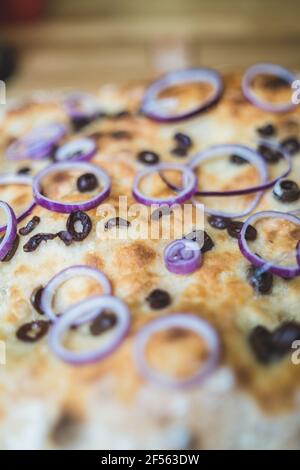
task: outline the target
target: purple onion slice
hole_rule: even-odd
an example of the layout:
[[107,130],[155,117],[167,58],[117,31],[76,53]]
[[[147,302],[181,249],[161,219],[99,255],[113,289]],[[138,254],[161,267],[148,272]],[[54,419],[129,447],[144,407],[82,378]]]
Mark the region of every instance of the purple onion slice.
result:
[[176,240],[170,243],[166,248],[164,252],[164,258],[165,264],[168,270],[173,273],[183,275],[189,274],[193,272],[198,269],[201,265],[202,261],[201,246],[195,241],[187,239],[183,239],[179,240]]
[[[51,211],[62,213],[70,213],[78,210],[87,211],[99,205],[103,200],[107,198],[110,193],[111,186],[111,182],[110,178],[105,171],[96,166],[86,162],[74,162],[70,161],[66,162],[56,163],[47,167],[39,172],[34,178],[33,183],[33,193],[36,203],[45,208]],[[69,170],[72,171],[79,170],[85,173],[91,173],[95,175],[102,184],[102,188],[98,194],[85,202],[69,203],[67,202],[63,203],[46,197],[43,193],[42,184],[44,177],[57,172]]]
[[[283,175],[271,182],[267,182],[268,176],[268,171],[266,163],[260,154],[251,148],[238,144],[222,144],[218,145],[212,146],[196,154],[189,163],[189,167],[194,170],[203,162],[221,156],[233,154],[236,154],[246,160],[254,166],[258,172],[261,180],[262,184],[243,189],[223,191],[197,191],[196,196],[213,196],[217,197],[222,196],[236,196],[245,194],[249,194],[264,190],[274,185],[277,180],[283,177]],[[290,164],[290,159],[287,155],[286,158]]]
[[[253,226],[258,221],[265,218],[274,218],[286,220],[300,227],[300,219],[294,215],[276,211],[264,211],[262,212],[258,212],[250,216],[245,222],[242,228],[239,239],[239,248],[244,257],[252,264],[257,267],[268,266],[268,270],[275,275],[286,278],[292,278],[300,274],[300,267],[299,262],[294,266],[285,266],[267,261],[253,252],[249,246],[245,236],[249,224]],[[298,242],[296,249],[296,257],[299,261],[300,252],[299,254],[300,246]]]
[[[31,186],[33,181],[31,177],[29,176],[17,174],[18,175],[11,173],[13,174],[4,174],[0,175],[0,186],[11,185],[9,184],[23,185],[27,185]],[[36,204],[35,201],[33,201],[17,216],[16,217],[17,223],[19,223],[31,213]],[[0,233],[5,230],[6,230],[6,225],[2,225],[1,227],[0,225]]]
[[[128,308],[120,299],[108,295],[92,297],[76,304],[66,311],[62,317],[55,323],[50,333],[49,340],[50,347],[57,356],[65,362],[75,365],[79,365],[90,364],[102,360],[113,353],[120,345],[125,338],[129,330],[130,324],[130,314]],[[117,323],[110,335],[108,341],[104,343],[102,337],[99,342],[99,346],[92,350],[76,351],[68,349],[63,345],[62,340],[65,335],[71,327],[81,321],[85,317],[85,323],[93,320],[97,315],[107,309],[113,312],[117,319]]]
[[91,118],[99,113],[99,108],[94,96],[87,93],[78,91],[73,91],[75,92],[70,92],[63,97],[62,103],[63,107],[68,115],[73,119],[80,119]]
[[[183,389],[203,383],[215,369],[218,364],[220,356],[220,344],[218,335],[214,328],[205,320],[188,313],[177,313],[168,315],[154,319],[148,323],[140,330],[139,330],[135,339],[134,350],[134,356],[137,367],[141,375],[146,379],[160,386],[175,389]],[[191,377],[184,379],[174,379],[159,372],[154,370],[149,364],[146,358],[146,349],[149,341],[154,334],[172,329],[181,329],[190,330],[206,341],[209,351],[208,356],[197,373]]]
[[17,220],[15,216],[14,212],[10,206],[4,201],[0,201],[0,208],[5,214],[7,221],[6,227],[6,231],[4,236],[0,242],[0,261],[2,261],[10,251],[13,247],[14,241],[17,235]]
[[55,153],[55,162],[76,161],[89,161],[93,156],[96,152],[97,148],[94,140],[90,138],[86,137],[87,138],[82,138],[70,141],[61,146]]
[[[141,109],[144,114],[155,121],[164,122],[174,122],[189,118],[209,108],[219,100],[223,91],[223,83],[220,74],[215,70],[203,68],[195,68],[171,72],[151,84],[145,93]],[[191,83],[203,83],[208,83],[212,85],[213,91],[209,97],[200,103],[196,103],[194,107],[183,112],[174,110],[176,107],[176,99],[170,98],[159,99],[159,95],[166,89],[173,86]]]
[[109,281],[104,273],[95,268],[90,267],[85,265],[75,265],[61,271],[52,278],[45,287],[42,292],[40,303],[41,309],[49,318],[53,322],[57,321],[57,316],[54,311],[53,306],[54,298],[58,288],[63,284],[69,280],[75,277],[82,276],[91,278],[97,281],[103,288],[103,294],[111,294],[111,286]]
[[24,136],[11,144],[6,151],[6,155],[9,160],[24,160],[22,159],[40,160],[49,157],[53,148],[62,138],[66,133],[66,128],[64,125],[56,123],[49,123],[33,129]]
[[275,76],[287,82],[292,89],[292,83],[296,80],[296,76],[288,70],[281,66],[276,64],[268,63],[259,63],[250,67],[245,73],[242,80],[242,89],[243,93],[247,100],[251,102],[255,106],[267,112],[276,112],[274,113],[286,112],[292,109],[295,105],[293,104],[291,98],[288,102],[277,104],[268,102],[257,96],[253,91],[251,87],[252,82],[254,78],[258,75],[268,75]]
[[[136,176],[133,185],[133,195],[137,201],[141,203],[149,206],[153,204],[159,204],[157,205],[166,204],[170,206],[176,203],[180,204],[186,201],[191,198],[194,194],[196,190],[197,186],[197,180],[196,176],[193,171],[189,168],[185,166],[179,164],[169,163],[164,163],[157,165],[139,172]],[[150,174],[163,172],[164,171],[180,171],[183,175],[184,187],[178,190],[177,194],[168,198],[160,198],[150,197],[144,196],[141,192],[139,188],[139,184],[142,179]]]
[[[252,149],[242,145],[236,144],[223,144],[210,147],[194,156],[189,164],[190,168],[194,169],[202,162],[217,157],[218,155],[222,156],[230,154],[237,154],[253,164],[260,176],[261,181],[260,185],[255,186],[239,190],[221,191],[196,191],[195,195],[200,196],[209,197],[214,196],[218,197],[237,196],[245,194],[257,193],[249,205],[242,211],[233,213],[231,212],[216,210],[205,207],[205,212],[211,215],[233,218],[239,218],[248,214],[254,210],[261,198],[264,190],[269,186],[268,177],[268,172],[266,164],[261,155]],[[200,202],[193,196],[192,202],[197,206]]]

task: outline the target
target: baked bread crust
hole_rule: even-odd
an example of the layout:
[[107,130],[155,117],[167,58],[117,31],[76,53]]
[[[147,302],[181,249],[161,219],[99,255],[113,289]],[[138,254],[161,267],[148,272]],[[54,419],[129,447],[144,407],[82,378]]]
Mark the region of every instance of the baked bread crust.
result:
[[[168,240],[113,240],[108,231],[100,240],[95,229],[102,218],[97,208],[88,212],[94,225],[88,239],[67,247],[57,238],[41,245],[35,252],[25,253],[21,248],[32,234],[22,238],[19,248],[10,263],[1,263],[0,316],[0,339],[6,342],[7,365],[0,367],[0,447],[5,449],[28,448],[168,449],[229,448],[299,448],[299,397],[300,367],[293,364],[288,356],[270,366],[259,364],[249,346],[248,335],[256,325],[263,325],[272,330],[285,321],[299,321],[300,276],[288,282],[276,277],[271,295],[260,296],[255,294],[247,279],[248,263],[239,251],[237,240],[205,223],[205,229],[214,241],[214,249],[206,253],[201,269],[183,278],[169,273],[163,264],[163,250]],[[239,75],[225,76],[225,91],[221,101],[211,109],[191,119],[175,124],[158,124],[141,115],[138,111],[145,84],[103,87],[96,97],[102,108],[111,115],[93,122],[78,132],[67,136],[66,141],[82,135],[94,137],[97,143],[97,152],[92,162],[105,170],[112,177],[112,193],[105,202],[116,206],[120,195],[125,195],[134,203],[131,192],[133,178],[141,166],[136,157],[139,151],[150,150],[159,154],[162,162],[182,162],[171,151],[174,146],[173,135],[180,131],[192,137],[193,148],[186,160],[197,151],[218,143],[240,143],[252,146],[257,136],[257,129],[271,122],[276,127],[278,140],[300,134],[300,107],[288,113],[276,115],[261,111],[246,101],[241,92]],[[112,283],[113,293],[127,303],[132,316],[132,327],[126,340],[114,354],[102,362],[81,367],[70,366],[57,359],[49,348],[46,337],[33,344],[24,343],[15,338],[16,329],[24,323],[43,318],[32,308],[29,300],[32,292],[38,285],[44,285],[59,271],[73,264],[86,264],[101,269]],[[220,334],[222,345],[221,367],[202,385],[186,392],[163,390],[143,380],[138,374],[133,360],[132,347],[136,331],[149,320],[171,312],[190,312],[209,320]],[[69,125],[68,119],[55,96],[41,101],[31,99],[7,111],[0,124],[1,172],[16,171],[29,162],[10,162],[4,157],[7,145],[33,127],[44,122],[56,121]],[[75,282],[59,290],[56,300],[57,311],[61,311],[72,302],[102,291],[93,283]],[[258,251],[269,237],[276,239],[276,249],[289,249],[291,228],[289,223],[273,221],[262,225],[262,237],[256,245]],[[42,219],[37,232],[57,232],[65,228],[67,216],[49,211],[37,206],[21,227],[35,214]],[[232,180],[232,167],[225,159],[215,172],[204,169],[201,175],[207,188],[215,184],[224,190]],[[0,199],[10,202],[17,213],[30,198],[30,189],[12,185],[0,189]],[[72,181],[66,174],[64,180],[52,178],[48,183],[49,197],[73,198]],[[145,299],[154,288],[165,289],[171,296],[171,305],[161,310],[153,310]],[[276,200],[268,190],[255,210],[286,210],[286,205]],[[235,183],[249,186],[255,184],[257,176],[251,165],[245,165],[240,171]],[[293,170],[288,178],[300,183],[300,153],[293,156]],[[179,344],[171,347],[179,363],[187,357]],[[44,166],[46,162],[30,163],[34,173]],[[284,161],[269,169],[274,175],[284,167]],[[250,196],[244,196],[232,202],[245,204]],[[220,199],[209,202],[225,206],[229,202]],[[295,209],[298,203],[291,203],[287,209]],[[192,341],[188,351],[192,356],[194,347]],[[267,244],[268,255],[272,255],[272,248]],[[130,113],[117,116],[123,109]]]

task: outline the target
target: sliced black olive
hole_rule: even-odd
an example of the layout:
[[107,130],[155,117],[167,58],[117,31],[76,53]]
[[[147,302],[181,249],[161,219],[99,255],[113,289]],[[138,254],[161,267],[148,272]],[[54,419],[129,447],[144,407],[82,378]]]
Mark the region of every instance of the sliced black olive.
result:
[[130,222],[122,218],[118,217],[114,218],[112,218],[107,221],[104,226],[105,230],[108,230],[115,227],[128,227],[131,225]]
[[252,350],[255,355],[257,360],[261,363],[265,365],[271,363],[274,359],[274,350],[272,337],[272,333],[268,331],[265,327],[261,326],[256,326],[251,332],[249,336],[249,343]]
[[144,164],[149,165],[154,165],[158,163],[160,159],[158,154],[154,152],[146,150],[138,153],[137,157],[138,161]]
[[281,145],[285,151],[292,155],[296,154],[300,149],[300,143],[297,137],[290,137],[281,141]]
[[94,319],[90,326],[90,331],[93,336],[97,336],[109,330],[115,326],[117,322],[117,318],[115,314],[113,312],[109,311],[103,311]]
[[155,289],[147,296],[146,300],[149,304],[152,309],[162,309],[167,307],[171,302],[171,298],[168,292],[164,290],[160,289]]
[[28,342],[32,343],[37,341],[47,334],[48,331],[51,323],[49,321],[37,320],[39,321],[34,321],[23,325],[17,330],[16,335],[18,339],[24,342]]
[[27,224],[25,227],[23,227],[19,230],[19,234],[24,236],[27,235],[33,231],[37,226],[40,222],[40,217],[36,216],[34,216]]
[[117,130],[119,131],[114,131],[110,133],[111,137],[117,140],[130,139],[132,138],[132,134],[129,132],[125,130]]
[[23,250],[26,252],[32,252],[36,250],[41,243],[42,241],[46,241],[54,239],[56,236],[56,234],[50,233],[39,233],[30,238],[28,242],[23,246]]
[[41,298],[44,287],[42,286],[38,286],[32,293],[30,299],[31,304],[37,312],[43,315],[44,313],[41,307]]
[[77,188],[79,192],[83,193],[92,191],[96,189],[99,185],[98,180],[94,174],[92,173],[88,173],[81,175],[77,180]]
[[120,111],[111,116],[112,118],[117,119],[123,118],[131,116],[131,115],[130,111],[126,110],[121,110],[123,111]]
[[276,130],[274,126],[271,124],[266,124],[266,125],[256,129],[257,133],[262,137],[270,137],[275,135],[276,134]]
[[29,167],[20,167],[22,168],[18,169],[17,174],[25,175],[31,172],[31,168]]
[[188,155],[188,148],[183,146],[178,146],[174,148],[171,151],[172,154],[179,157],[184,157]]
[[[227,231],[230,236],[234,238],[238,239],[241,231],[243,227],[244,223],[240,221],[229,221],[227,227]],[[246,240],[253,241],[257,238],[257,231],[253,226],[249,225],[248,226],[245,235]]]
[[[16,235],[12,248],[10,250],[2,260],[2,262],[7,262],[11,260],[15,254],[18,248],[20,239],[19,235]],[[2,236],[1,239],[3,238]]]
[[227,218],[220,216],[219,216],[212,215],[208,217],[208,221],[210,225],[214,228],[219,230],[223,230],[226,229],[228,224],[230,220],[231,219]]
[[174,138],[175,140],[178,144],[178,146],[187,148],[192,146],[193,144],[193,143],[190,137],[187,135],[180,132],[179,132],[174,135]]
[[250,266],[248,270],[247,277],[250,284],[257,293],[264,295],[268,294],[272,291],[273,283],[273,274],[267,271],[261,272],[260,268],[254,266]]
[[71,245],[71,244],[73,241],[73,237],[69,232],[65,230],[66,231],[61,231],[57,233],[57,235],[64,243],[67,246]]
[[88,125],[94,121],[98,119],[100,119],[106,116],[106,112],[100,111],[99,112],[91,116],[72,117],[71,122],[74,133],[79,131],[84,127]]
[[[89,234],[92,228],[92,223],[90,218],[85,212],[81,211],[74,211],[76,212],[72,212],[68,218],[67,223],[67,230],[72,236],[74,241],[81,241],[85,239]],[[79,223],[81,223],[82,230],[80,231],[77,230],[76,225]]]
[[238,165],[242,165],[250,163],[244,158],[236,154],[232,154],[230,157],[230,162],[235,164]]
[[199,230],[194,230],[187,235],[183,237],[185,238],[199,243],[202,245],[201,250],[202,253],[209,251],[214,247],[214,243],[210,236],[205,231]]
[[293,322],[285,322],[272,332],[268,331],[264,326],[258,326],[253,329],[249,336],[249,343],[258,361],[266,365],[283,358],[286,354],[290,352],[294,341],[300,339],[300,324],[292,321]]
[[260,153],[266,162],[270,164],[274,164],[276,163],[284,157],[280,151],[263,144],[258,145],[258,153]]
[[299,199],[300,197],[300,191],[299,187],[297,183],[291,180],[279,180],[275,185],[273,189],[273,194],[275,198],[282,202],[293,202]]

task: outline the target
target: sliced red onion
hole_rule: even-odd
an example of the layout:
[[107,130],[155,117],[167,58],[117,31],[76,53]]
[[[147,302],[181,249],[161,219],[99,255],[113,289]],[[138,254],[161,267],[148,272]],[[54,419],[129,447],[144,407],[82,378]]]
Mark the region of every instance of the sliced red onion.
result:
[[11,160],[24,160],[22,159],[40,160],[49,157],[54,146],[66,133],[66,128],[62,124],[54,123],[51,123],[35,128],[28,132],[26,135],[12,143],[8,148],[6,152],[7,158]]
[[0,261],[2,261],[10,251],[13,247],[14,241],[17,235],[17,220],[15,216],[14,212],[10,206],[4,201],[0,201],[0,207],[5,213],[7,221],[6,227],[6,231],[4,236],[0,242]]
[[[275,183],[267,182],[268,176],[268,171],[266,163],[260,154],[251,148],[238,144],[224,144],[212,146],[196,154],[187,165],[194,170],[204,161],[213,159],[219,156],[226,156],[232,154],[236,154],[246,160],[254,166],[260,175],[261,183],[260,185],[238,190],[218,191],[197,191],[196,196],[235,196],[254,193],[258,191],[262,191],[274,185]],[[284,154],[289,162],[290,162],[290,158]],[[282,174],[278,179],[283,178]],[[268,142],[267,145],[271,145]]]
[[[96,166],[86,162],[74,162],[71,161],[67,162],[56,163],[47,167],[42,170],[34,177],[33,184],[33,193],[36,203],[49,210],[61,213],[70,213],[77,210],[87,211],[99,205],[103,200],[107,198],[110,193],[111,186],[111,182],[110,178],[105,171]],[[42,190],[42,182],[45,176],[62,171],[69,171],[67,170],[74,171],[78,170],[87,173],[91,173],[95,175],[102,184],[102,189],[98,194],[85,202],[71,203],[65,202],[63,203],[49,198],[43,195]]]
[[95,99],[96,98],[87,93],[76,91],[78,92],[71,92],[66,95],[63,99],[62,103],[66,113],[73,119],[91,118],[99,112],[99,108]]
[[[165,387],[177,389],[186,388],[203,383],[218,365],[220,354],[220,349],[219,338],[214,328],[209,323],[202,319],[191,314],[183,313],[177,313],[168,315],[163,317],[159,317],[146,324],[141,330],[139,330],[135,339],[134,350],[135,361],[140,374],[146,379],[151,381],[155,384]],[[209,349],[209,355],[197,373],[191,377],[186,379],[174,379],[154,370],[149,364],[146,358],[146,349],[150,339],[155,334],[164,331],[169,330],[175,328],[179,328],[192,331],[201,338],[205,340]]]
[[[223,83],[220,75],[216,70],[201,68],[196,68],[171,72],[167,74],[160,79],[156,81],[146,90],[141,109],[143,113],[152,119],[161,122],[173,122],[192,117],[201,112],[207,109],[218,101],[223,91]],[[183,84],[194,83],[194,82],[203,83],[203,82],[211,84],[213,88],[212,95],[202,102],[197,104],[191,109],[184,112],[181,111],[177,112],[174,109],[177,103],[176,99],[169,98],[160,100],[159,96],[164,90],[170,87]]]
[[[59,358],[68,363],[75,365],[81,365],[93,363],[103,359],[110,355],[118,348],[125,338],[129,330],[130,324],[130,314],[126,305],[118,298],[106,295],[92,297],[76,304],[66,311],[64,315],[55,323],[50,333],[49,340],[50,347]],[[117,323],[114,329],[111,333],[112,337],[104,344],[102,338],[99,345],[96,349],[85,351],[77,351],[69,350],[63,345],[62,340],[64,336],[73,325],[77,323],[79,319],[86,318],[85,323],[90,321],[106,309],[113,311],[117,318]]]
[[72,161],[87,161],[91,159],[96,152],[97,149],[95,141],[92,139],[87,137],[78,139],[68,142],[59,148],[55,154],[55,159],[57,162]]
[[180,240],[176,240],[170,243],[166,248],[164,252],[164,258],[165,264],[168,270],[173,273],[178,274],[184,275],[192,273],[200,267],[202,262],[201,246],[197,242],[187,239],[182,239]]
[[13,161],[30,159],[31,160],[41,160],[47,158],[51,153],[53,146],[45,141],[25,141],[25,139],[19,139],[11,144],[6,151],[6,155],[8,159]]
[[[202,162],[218,156],[219,155],[237,154],[251,163],[257,170],[261,179],[261,184],[257,186],[239,190],[221,191],[197,191],[195,195],[207,197],[214,196],[220,197],[223,196],[235,196],[257,192],[253,200],[243,211],[236,213],[226,212],[212,209],[205,207],[206,213],[219,216],[231,218],[238,218],[246,215],[253,211],[262,196],[264,190],[270,184],[267,182],[268,176],[268,172],[266,164],[260,154],[248,147],[237,144],[223,144],[210,147],[207,149],[195,155],[190,162],[189,165],[193,170]],[[192,200],[196,207],[199,203],[195,197]]]
[[67,131],[66,126],[60,123],[55,123],[51,122],[38,127],[32,129],[24,138],[28,141],[47,141],[50,145],[50,142],[53,145],[63,138]]
[[296,80],[296,76],[285,68],[275,64],[267,63],[260,63],[252,66],[247,70],[243,77],[242,82],[242,89],[243,93],[247,100],[251,102],[255,106],[267,112],[286,112],[292,109],[295,105],[293,104],[291,98],[288,102],[277,104],[268,102],[257,96],[252,89],[251,85],[254,77],[258,75],[269,75],[278,77],[283,79],[291,86],[294,81]]
[[[32,186],[32,179],[30,176],[18,174],[3,174],[1,175],[0,176],[0,186],[11,185],[9,184],[23,185],[27,185]],[[35,206],[35,201],[32,201],[16,218],[18,224],[20,222],[30,214]],[[6,230],[6,225],[2,225],[1,227],[0,225],[0,232]]]
[[[197,180],[196,176],[193,171],[189,168],[185,166],[179,164],[169,163],[163,163],[158,165],[157,165],[139,172],[136,176],[133,185],[133,195],[137,201],[148,206],[154,204],[166,204],[170,206],[176,203],[180,204],[191,198],[195,192],[197,187]],[[180,171],[183,175],[184,187],[179,190],[176,196],[172,196],[168,198],[157,198],[144,196],[139,189],[139,184],[142,179],[150,174],[158,172],[159,173],[163,171]]]
[[75,265],[61,271],[57,274],[51,279],[43,290],[40,301],[41,309],[53,322],[57,321],[57,316],[53,309],[53,303],[56,292],[59,287],[66,282],[71,279],[75,277],[82,276],[91,278],[97,281],[102,286],[104,294],[111,294],[111,286],[109,281],[104,273],[95,268],[90,267],[85,265]]
[[[253,165],[257,170],[260,175],[262,181],[266,180],[268,175],[268,169],[264,159],[259,153],[247,147],[237,144],[223,144],[225,145],[211,147],[197,155],[192,159],[191,164],[192,168],[198,165],[200,161],[215,157],[219,153],[223,153],[222,148],[227,152],[234,152],[246,160],[253,164]],[[209,196],[235,196],[251,194],[261,191],[264,191],[274,186],[279,180],[288,176],[292,168],[292,161],[290,155],[284,150],[282,146],[265,140],[260,139],[258,142],[281,153],[287,164],[287,168],[280,175],[273,179],[264,183],[242,189],[223,191],[197,191],[196,195]],[[204,154],[208,152],[206,156],[202,158],[202,154]],[[217,150],[217,154],[215,153],[215,149]]]
[[[259,212],[252,215],[245,221],[240,234],[239,241],[239,247],[241,252],[250,263],[257,267],[261,267],[266,265],[266,263],[269,263],[268,271],[276,275],[286,278],[292,278],[300,274],[300,266],[298,260],[296,266],[284,266],[269,262],[252,252],[245,237],[246,231],[249,225],[253,225],[259,220],[266,218],[272,218],[283,219],[300,226],[300,219],[294,215],[282,212],[274,211],[262,211],[264,212]],[[300,245],[298,242],[297,249],[297,254],[296,256],[297,260],[300,255],[299,251],[300,249]]]

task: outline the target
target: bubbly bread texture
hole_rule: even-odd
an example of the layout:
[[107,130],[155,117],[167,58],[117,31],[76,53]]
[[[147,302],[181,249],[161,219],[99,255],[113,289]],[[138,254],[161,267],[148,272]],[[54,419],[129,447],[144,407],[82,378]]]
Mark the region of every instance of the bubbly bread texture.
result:
[[[23,246],[33,234],[44,232],[56,233],[65,229],[68,215],[55,213],[36,206],[29,217],[19,224],[20,229],[36,214],[42,221],[31,234],[21,237],[19,248],[10,262],[0,264],[0,340],[6,343],[6,365],[0,366],[0,447],[6,449],[83,448],[124,449],[147,448],[191,449],[206,448],[298,448],[300,431],[299,393],[300,365],[294,365],[289,354],[271,365],[260,364],[250,348],[248,338],[254,327],[261,325],[271,330],[288,321],[300,321],[300,276],[288,281],[274,276],[272,291],[266,296],[254,291],[247,278],[249,264],[240,252],[237,240],[229,236],[226,230],[216,230],[205,220],[205,230],[214,242],[214,248],[204,254],[202,267],[186,277],[170,273],[165,266],[162,252],[170,240],[158,239],[116,239],[106,230],[100,237],[97,228],[102,221],[101,206],[88,212],[93,224],[92,231],[85,240],[67,246],[58,238],[43,243],[33,252],[24,252]],[[92,136],[97,144],[97,151],[91,162],[105,170],[112,179],[111,195],[103,202],[117,207],[119,196],[127,196],[129,203],[133,203],[132,190],[134,175],[146,167],[136,158],[140,151],[157,152],[161,162],[186,163],[198,151],[215,144],[238,143],[255,147],[259,128],[271,123],[276,129],[275,141],[290,137],[300,137],[300,107],[296,107],[291,112],[277,115],[259,110],[244,99],[240,86],[240,76],[225,76],[225,92],[216,106],[192,118],[173,124],[156,123],[138,112],[146,84],[102,87],[95,99],[107,114],[74,133],[67,116],[56,96],[30,97],[8,109],[0,122],[1,173],[14,172],[29,165],[32,175],[48,164],[49,160],[38,162],[27,160],[12,162],[5,157],[7,146],[35,126],[48,122],[62,122],[70,129],[62,143],[83,136]],[[16,337],[17,328],[28,322],[45,319],[35,311],[30,302],[31,293],[39,286],[44,286],[60,270],[76,264],[85,264],[102,270],[111,282],[113,293],[126,303],[131,313],[131,327],[127,338],[111,356],[94,364],[76,367],[64,363],[53,354],[46,337],[35,343],[24,343]],[[220,335],[222,350],[220,366],[203,384],[186,391],[160,389],[140,376],[133,360],[133,345],[136,332],[153,318],[175,312],[189,312],[209,321]],[[251,186],[257,183],[258,175],[251,165],[234,166],[227,157],[202,166],[198,174],[203,189]],[[259,235],[255,243],[255,251],[270,259],[293,247],[300,236],[294,225],[282,220],[265,220],[256,225]],[[197,352],[197,343],[169,338],[170,354],[159,343],[151,353],[169,371],[175,361],[179,369],[187,368]],[[101,294],[101,287],[93,281],[81,278],[69,281],[58,290],[55,300],[56,313],[62,312],[71,304],[91,295]],[[69,201],[90,197],[78,193],[72,176],[65,174],[48,177],[46,188],[48,197]],[[0,199],[9,202],[18,214],[30,199],[30,188],[18,185],[0,186]],[[228,211],[244,207],[254,196],[198,199],[209,207]],[[267,190],[255,210],[292,210],[297,208],[297,202],[285,204],[273,198],[272,190]],[[169,292],[171,303],[163,309],[153,310],[146,298],[154,288]],[[174,136],[178,131],[187,134],[194,142],[186,157],[178,157],[172,151],[175,146]],[[289,178],[300,184],[300,151],[292,157],[293,168]],[[82,333],[79,345],[84,348],[95,345],[101,338]],[[282,172],[286,164],[284,160],[267,168],[273,177]],[[166,188],[153,180],[151,189],[158,198],[164,196]],[[187,87],[185,91],[188,101],[193,90]]]

